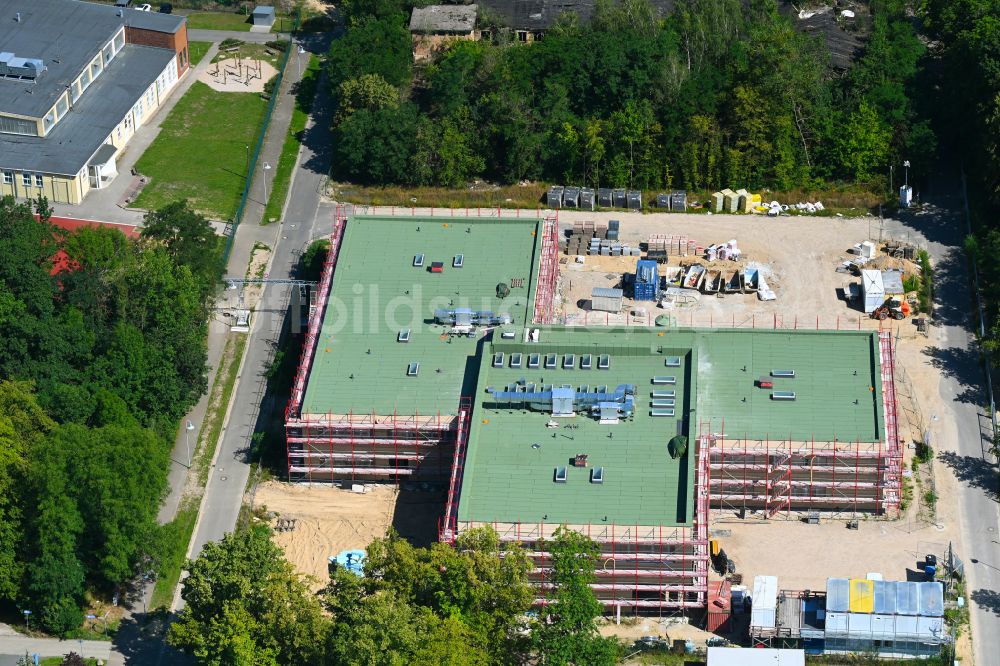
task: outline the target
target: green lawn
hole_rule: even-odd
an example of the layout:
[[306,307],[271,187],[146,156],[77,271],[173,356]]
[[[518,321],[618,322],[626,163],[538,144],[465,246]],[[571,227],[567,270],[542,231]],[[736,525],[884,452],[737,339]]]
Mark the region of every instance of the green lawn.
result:
[[151,179],[134,203],[137,208],[154,209],[179,199],[188,199],[195,209],[214,219],[229,220],[234,216],[242,193],[248,160],[248,147],[255,144],[267,103],[258,94],[217,92],[197,80],[167,117],[157,138],[136,163],[136,170]]
[[[320,71],[320,59],[315,55],[310,55],[307,68],[296,92],[296,102],[287,135],[283,144],[280,160],[274,172],[273,180],[270,184],[269,197],[262,223],[267,224],[272,220],[280,219],[290,186],[292,174],[305,128],[315,95]],[[296,66],[292,61],[287,66],[287,71]],[[293,53],[289,58],[295,59],[298,55]]]
[[192,67],[197,66],[205,55],[211,46],[212,42],[194,41],[190,41],[188,45],[189,61]]
[[[40,666],[60,666],[63,662],[63,657],[45,657],[39,659]],[[97,666],[97,659],[91,658],[86,658],[83,662],[89,666]]]
[[249,32],[251,27],[249,17],[244,14],[225,12],[193,12],[187,15],[187,29],[201,29]]

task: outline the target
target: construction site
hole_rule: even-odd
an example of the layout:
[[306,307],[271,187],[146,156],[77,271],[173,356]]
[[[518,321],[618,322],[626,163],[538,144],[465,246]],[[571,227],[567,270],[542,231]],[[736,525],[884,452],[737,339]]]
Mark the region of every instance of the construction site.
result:
[[663,614],[706,609],[712,556],[708,524],[718,516],[768,521],[821,514],[851,517],[894,516],[900,511],[902,453],[896,427],[893,339],[887,330],[865,327],[795,329],[779,325],[724,329],[685,325],[674,316],[641,326],[559,324],[565,259],[559,260],[561,229],[557,218],[461,216],[452,211],[448,217],[402,215],[341,217],[336,223],[286,415],[288,479],[362,489],[367,483],[429,484],[448,493],[437,535],[446,542],[477,526],[491,525],[504,541],[526,548],[537,565],[531,575],[540,607],[548,601],[546,542],[561,525],[588,535],[599,545],[601,556],[594,592],[610,614]]

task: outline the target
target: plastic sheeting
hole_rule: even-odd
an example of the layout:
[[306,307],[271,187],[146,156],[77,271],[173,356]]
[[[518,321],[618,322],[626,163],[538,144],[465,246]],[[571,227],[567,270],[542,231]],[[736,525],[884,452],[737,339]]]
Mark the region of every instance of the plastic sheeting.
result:
[[865,579],[850,579],[850,595],[849,610],[853,613],[871,613],[874,609],[874,592],[873,581]]

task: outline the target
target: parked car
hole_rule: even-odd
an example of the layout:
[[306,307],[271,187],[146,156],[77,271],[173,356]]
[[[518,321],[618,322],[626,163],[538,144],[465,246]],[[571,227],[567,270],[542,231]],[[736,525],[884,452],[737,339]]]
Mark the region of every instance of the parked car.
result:
[[140,11],[149,12],[153,11],[152,10],[152,6],[149,4],[140,4],[136,9]]

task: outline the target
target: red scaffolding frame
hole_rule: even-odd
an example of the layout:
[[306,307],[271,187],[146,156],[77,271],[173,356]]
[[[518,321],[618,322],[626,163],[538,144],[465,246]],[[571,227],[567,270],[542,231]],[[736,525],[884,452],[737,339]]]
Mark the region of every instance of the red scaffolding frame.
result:
[[552,323],[554,315],[554,306],[553,302],[558,280],[558,221],[556,217],[547,217],[542,224],[542,235],[537,288],[536,286],[533,324],[547,324]]

